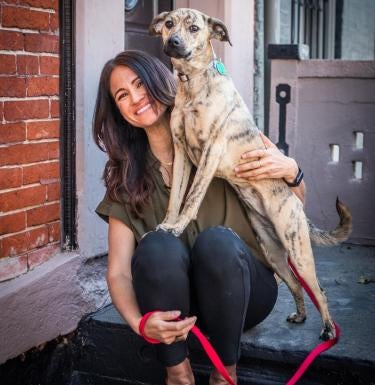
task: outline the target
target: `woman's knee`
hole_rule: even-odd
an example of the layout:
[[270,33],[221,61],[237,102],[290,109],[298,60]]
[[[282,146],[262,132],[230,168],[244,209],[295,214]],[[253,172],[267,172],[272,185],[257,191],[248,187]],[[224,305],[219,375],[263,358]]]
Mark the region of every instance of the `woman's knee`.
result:
[[194,265],[201,265],[222,271],[227,268],[231,267],[235,264],[237,264],[238,259],[242,259],[245,252],[244,243],[236,233],[232,230],[223,226],[214,226],[203,230],[198,236],[195,242],[192,253],[192,260]]
[[153,272],[157,271],[159,272],[163,271],[167,272],[176,268],[189,269],[189,256],[185,245],[177,238],[173,235],[167,232],[158,230],[160,231],[151,231],[144,236],[139,243],[132,258],[132,271]]

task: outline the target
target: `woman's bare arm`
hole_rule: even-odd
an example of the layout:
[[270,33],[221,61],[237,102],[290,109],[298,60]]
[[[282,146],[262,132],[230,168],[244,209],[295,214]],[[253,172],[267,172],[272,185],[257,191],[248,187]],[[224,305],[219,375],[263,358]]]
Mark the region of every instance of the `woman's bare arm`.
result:
[[[298,171],[298,165],[294,159],[284,155],[269,138],[261,133],[261,137],[266,149],[253,150],[245,153],[242,156],[243,162],[235,167],[236,176],[250,180],[257,180],[273,178],[279,179],[283,178],[289,182],[293,181],[297,175]],[[303,180],[298,187],[291,187],[291,190],[304,204],[305,200],[305,185]]]
[[[109,245],[108,262],[107,281],[113,304],[134,331],[139,335],[139,324],[142,316],[137,302],[132,282],[131,265],[131,260],[134,253],[136,243],[133,232],[122,222],[115,218],[109,217]],[[195,323],[196,317],[189,317],[180,321],[172,321],[182,313],[178,311],[172,311],[156,312],[149,318],[146,324],[145,332],[148,337],[157,339],[167,344],[173,343],[178,336],[182,339],[186,339],[188,333]]]
[[108,244],[109,242],[108,259],[107,281],[112,301],[114,305],[121,315],[135,332],[139,334],[138,327],[141,318],[141,314],[136,299],[132,283],[131,268],[131,259],[134,253],[135,247],[135,238],[133,233],[123,222],[110,216],[109,221]]

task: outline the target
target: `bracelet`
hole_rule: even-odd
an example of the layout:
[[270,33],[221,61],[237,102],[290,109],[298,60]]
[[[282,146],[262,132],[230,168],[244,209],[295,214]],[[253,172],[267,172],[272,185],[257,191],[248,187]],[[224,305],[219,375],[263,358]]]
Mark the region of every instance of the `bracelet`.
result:
[[148,319],[152,314],[156,312],[157,311],[152,311],[143,315],[139,324],[139,331],[141,336],[148,342],[152,344],[157,344],[161,343],[159,340],[147,337],[144,330],[146,323]]
[[284,182],[290,187],[295,187],[299,186],[302,180],[304,175],[301,169],[299,168],[298,167],[298,172],[293,182],[290,183],[285,180],[285,178],[283,178]]

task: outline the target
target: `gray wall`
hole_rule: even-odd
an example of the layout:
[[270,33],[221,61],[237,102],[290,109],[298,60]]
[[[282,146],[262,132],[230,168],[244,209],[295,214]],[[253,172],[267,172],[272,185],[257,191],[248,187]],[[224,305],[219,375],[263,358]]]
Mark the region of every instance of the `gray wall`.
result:
[[[351,235],[351,241],[364,244],[375,244],[375,201],[372,197],[375,189],[375,68],[375,61],[311,60],[302,61],[286,60],[272,60],[272,91],[282,82],[291,85],[291,102],[287,106],[286,138],[289,145],[290,155],[294,157],[304,171],[307,188],[306,201],[306,211],[310,219],[321,228],[332,229],[339,222],[335,209],[335,201],[337,194],[349,207],[353,216],[353,231]],[[271,101],[270,128],[270,136],[273,141],[278,142],[279,105],[272,96]],[[331,145],[337,145],[341,148],[338,162],[331,159]],[[363,178],[356,178],[354,172],[354,162],[362,162]],[[357,131],[363,133],[363,149],[356,146],[355,137]]]
[[78,211],[77,215],[78,229],[78,244],[81,256],[87,258],[107,252],[107,225],[94,212],[97,205],[104,195],[105,191],[101,177],[107,157],[97,147],[93,140],[91,132],[92,120],[100,73],[105,62],[124,49],[124,2],[120,0],[111,0],[111,4],[101,0],[78,0],[76,5],[76,116],[77,148],[76,152],[77,162],[77,189]]
[[370,60],[375,58],[375,0],[344,0],[343,5],[342,36],[342,53],[341,58],[351,60]]

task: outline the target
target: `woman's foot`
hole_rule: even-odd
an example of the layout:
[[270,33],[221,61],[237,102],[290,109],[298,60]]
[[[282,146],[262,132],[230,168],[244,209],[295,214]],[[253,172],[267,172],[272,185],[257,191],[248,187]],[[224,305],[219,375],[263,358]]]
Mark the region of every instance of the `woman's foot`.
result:
[[[215,368],[211,373],[209,380],[209,385],[224,385],[228,384],[228,383]],[[229,374],[235,383],[237,383],[236,367],[236,363],[235,365],[225,366]]]
[[187,357],[183,362],[177,365],[166,368],[167,372],[167,376],[166,385],[194,385],[195,383],[194,376],[191,368],[189,359]]

